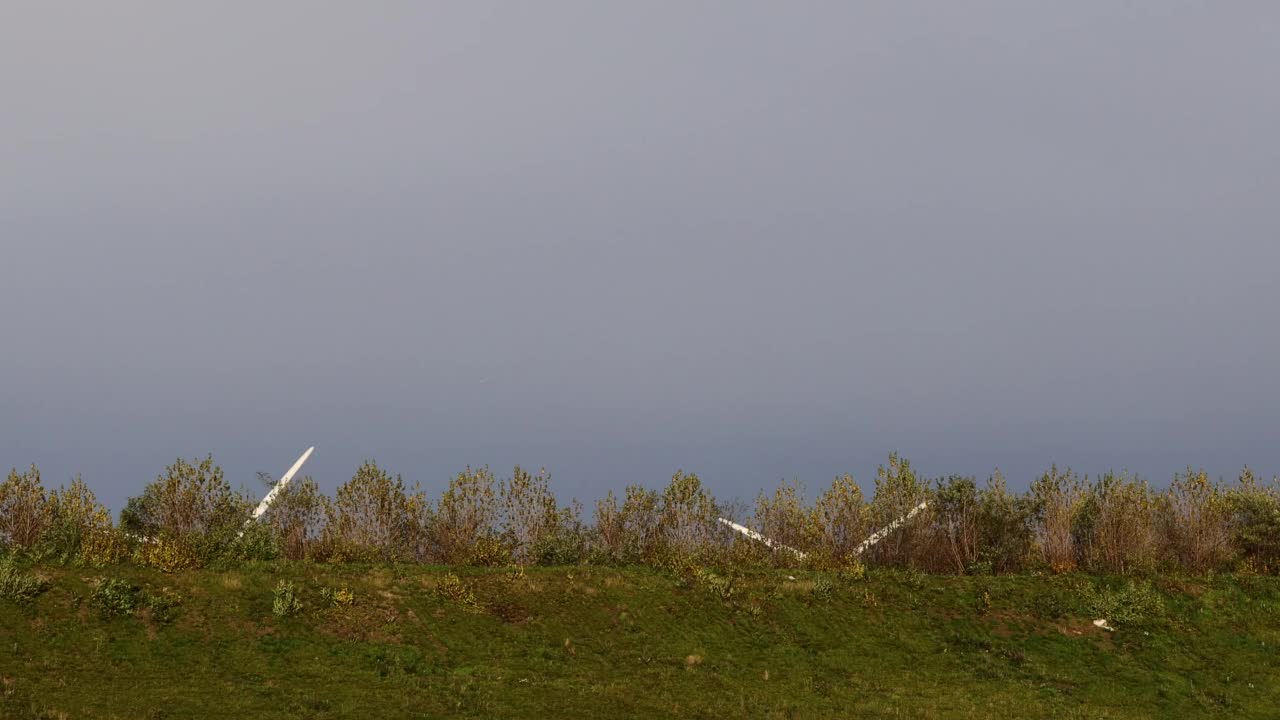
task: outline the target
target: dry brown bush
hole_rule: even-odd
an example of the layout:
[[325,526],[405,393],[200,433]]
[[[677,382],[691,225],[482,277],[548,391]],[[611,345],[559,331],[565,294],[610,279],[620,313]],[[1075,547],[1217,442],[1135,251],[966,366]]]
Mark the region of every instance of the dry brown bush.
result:
[[852,559],[854,551],[868,536],[868,510],[861,490],[851,475],[845,474],[834,479],[830,487],[819,496],[815,505],[815,520],[819,537],[819,544],[837,561]]
[[944,480],[937,480],[932,502],[934,529],[940,543],[945,549],[946,564],[949,570],[961,575],[978,562],[981,538],[980,505],[976,482],[973,477],[952,476]]
[[410,500],[401,477],[392,475],[369,460],[360,466],[353,478],[338,489],[327,513],[326,534],[342,551],[352,553],[358,557],[376,557],[389,560],[406,559],[413,523],[413,514]]
[[1199,572],[1225,568],[1234,554],[1231,544],[1232,535],[1229,493],[1217,482],[1211,481],[1204,470],[1194,471],[1189,468],[1185,474],[1176,475],[1161,506],[1161,524],[1172,558],[1188,571]]
[[28,471],[20,473],[15,469],[11,470],[6,480],[0,484],[0,540],[17,547],[27,549],[35,546],[49,527],[52,520],[52,510],[42,484],[39,469],[33,464]]
[[330,500],[320,492],[318,486],[309,475],[293,481],[279,492],[264,516],[263,521],[280,544],[280,552],[285,558],[295,560],[308,557],[323,535],[327,518],[330,513]]
[[1030,487],[1031,519],[1036,548],[1043,563],[1055,572],[1065,572],[1077,568],[1079,557],[1075,534],[1075,521],[1083,503],[1084,487],[1079,477],[1069,469],[1061,470],[1054,464],[1050,470],[1034,481]]
[[560,530],[561,518],[554,496],[549,489],[549,477],[544,469],[535,475],[516,465],[512,477],[501,484],[499,495],[502,518],[502,535],[516,561],[523,563],[537,562],[540,548]]
[[1108,472],[1088,486],[1078,523],[1086,540],[1086,557],[1091,570],[1119,574],[1128,574],[1152,569],[1157,564],[1160,546],[1156,523],[1159,499],[1146,482],[1128,475]]
[[[815,550],[819,541],[820,529],[815,510],[806,506],[803,499],[803,489],[798,481],[788,482],[784,480],[778,486],[771,497],[761,493],[757,498],[755,510],[755,520],[759,530],[762,534],[776,542],[798,550]],[[795,565],[798,557],[792,552],[776,549],[770,554],[774,563],[786,566]]]
[[[928,489],[907,460],[892,452],[887,465],[878,467],[873,499],[869,508],[872,526],[876,528],[886,527],[907,514],[928,497]],[[933,529],[932,509],[928,508],[866,551],[867,559],[881,565],[896,567],[918,567],[933,562],[944,550],[940,545],[939,537]]]
[[663,551],[671,557],[689,559],[705,556],[714,551],[717,539],[721,534],[717,519],[717,509],[713,497],[707,492],[696,474],[677,471],[662,494],[658,520],[657,532]]
[[612,491],[596,505],[596,534],[602,553],[613,562],[642,562],[652,559],[658,547],[658,535],[660,498],[657,492],[632,484],[625,489],[625,498],[620,506]]
[[605,497],[596,502],[595,519],[595,533],[594,538],[598,555],[612,562],[623,561],[625,554],[625,527],[617,498],[613,490],[609,490]]
[[[467,467],[464,471],[455,476],[439,501],[431,526],[432,555],[441,562],[455,564],[467,563],[473,560],[482,539],[492,540],[497,513],[494,476],[488,467],[474,469]],[[486,555],[492,554],[493,549],[485,546]]]

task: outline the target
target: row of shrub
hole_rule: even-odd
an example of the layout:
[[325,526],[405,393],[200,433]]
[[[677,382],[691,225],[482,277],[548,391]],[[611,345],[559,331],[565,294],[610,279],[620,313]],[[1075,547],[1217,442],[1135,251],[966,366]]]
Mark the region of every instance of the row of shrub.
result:
[[[0,543],[10,552],[25,553],[41,561],[103,566],[128,561],[169,571],[281,558],[329,562],[402,562],[485,565],[527,564],[772,565],[846,566],[864,564],[946,573],[1010,573],[1039,570],[1137,574],[1166,570],[1280,572],[1280,492],[1275,481],[1263,483],[1246,468],[1234,483],[1211,479],[1204,471],[1187,470],[1161,490],[1130,474],[1108,473],[1090,479],[1053,466],[1022,493],[1012,492],[998,473],[982,484],[972,477],[921,478],[907,460],[893,453],[877,473],[870,502],[850,475],[838,477],[811,500],[797,482],[782,482],[772,494],[761,493],[753,507],[717,501],[696,475],[677,472],[661,492],[636,485],[598,501],[588,522],[580,504],[561,505],[552,493],[548,474],[518,468],[501,480],[488,468],[466,468],[436,500],[370,461],[329,498],[311,478],[302,478],[284,488],[260,523],[245,523],[255,501],[246,491],[233,489],[212,459],[176,462],[127,504],[116,523],[81,479],[50,493],[43,487],[38,468],[11,472],[0,486]],[[805,555],[751,541],[716,521],[720,516],[736,520]],[[861,553],[859,548],[872,532],[895,521],[925,500],[927,508]]]

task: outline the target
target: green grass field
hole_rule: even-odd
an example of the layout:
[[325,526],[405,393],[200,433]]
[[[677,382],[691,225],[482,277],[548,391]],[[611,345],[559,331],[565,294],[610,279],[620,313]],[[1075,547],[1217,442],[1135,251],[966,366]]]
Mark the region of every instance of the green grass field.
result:
[[[1149,584],[1084,576],[946,577],[879,571],[863,579],[811,572],[761,571],[734,576],[664,574],[653,570],[591,567],[508,569],[341,566],[283,563],[169,575],[131,567],[98,570],[41,566],[23,571],[44,577],[44,590],[28,603],[0,598],[0,717],[9,718],[678,717],[814,718],[835,717],[983,718],[988,717],[1277,717],[1280,709],[1280,579],[1265,576],[1156,579]],[[303,607],[283,618],[273,612],[273,591],[281,580],[292,581]],[[135,594],[94,591],[102,578],[120,579],[139,589]],[[1095,628],[1091,621],[1104,610],[1114,616],[1115,633]],[[354,602],[344,607],[326,590],[350,589]]]

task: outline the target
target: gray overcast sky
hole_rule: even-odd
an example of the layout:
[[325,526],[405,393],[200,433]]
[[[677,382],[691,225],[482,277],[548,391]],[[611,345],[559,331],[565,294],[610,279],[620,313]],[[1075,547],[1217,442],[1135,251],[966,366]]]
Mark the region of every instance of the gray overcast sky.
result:
[[593,498],[632,481],[658,487],[678,467],[700,472],[722,497],[748,497],[786,475],[817,486],[848,470],[867,485],[888,450],[899,449],[929,474],[1006,472],[1017,486],[1053,461],[1087,471],[1127,467],[1160,482],[1188,463],[1232,475],[1246,462],[1268,475],[1280,470],[1280,325],[1274,276],[1280,264],[1280,4],[1272,2],[537,2],[4,2],[0,13],[0,465],[40,464],[52,486],[79,472],[114,509],[176,457],[213,453],[236,483],[281,470],[308,444],[319,448],[308,469],[329,490],[370,457],[435,491],[464,464],[548,466],[559,494]]

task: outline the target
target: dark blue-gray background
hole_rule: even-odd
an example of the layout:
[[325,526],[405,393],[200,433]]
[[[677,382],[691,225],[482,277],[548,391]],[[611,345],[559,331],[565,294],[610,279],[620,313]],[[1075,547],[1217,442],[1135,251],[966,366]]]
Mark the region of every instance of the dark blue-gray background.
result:
[[79,472],[113,509],[176,457],[213,453],[235,484],[284,469],[308,444],[319,448],[307,470],[330,490],[369,457],[436,492],[464,464],[547,466],[560,493],[590,499],[634,481],[658,487],[677,467],[700,472],[721,497],[747,497],[787,476],[818,486],[849,470],[868,486],[876,465],[897,448],[929,474],[1005,472],[1016,487],[1053,461],[1088,472],[1127,467],[1161,483],[1187,463],[1232,476],[1246,462],[1268,475],[1280,469],[1277,293],[1280,217],[1280,6],[1272,2],[882,2],[186,3],[4,2],[0,15],[0,465],[39,463],[52,486]]

